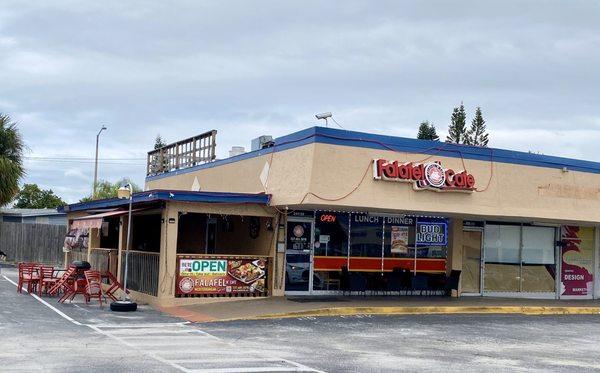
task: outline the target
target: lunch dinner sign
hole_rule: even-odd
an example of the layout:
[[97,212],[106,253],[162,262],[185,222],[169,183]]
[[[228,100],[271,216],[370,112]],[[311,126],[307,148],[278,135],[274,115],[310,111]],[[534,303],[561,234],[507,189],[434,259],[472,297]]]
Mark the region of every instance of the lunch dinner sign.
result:
[[191,256],[178,257],[178,266],[176,295],[180,296],[193,295],[226,295],[230,294],[239,295],[266,295],[267,258],[241,258],[223,257],[195,258]]

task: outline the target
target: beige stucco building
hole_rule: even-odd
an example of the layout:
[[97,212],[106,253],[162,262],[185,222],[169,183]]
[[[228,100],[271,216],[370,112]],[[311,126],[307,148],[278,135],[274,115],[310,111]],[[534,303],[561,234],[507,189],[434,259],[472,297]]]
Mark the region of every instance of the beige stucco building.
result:
[[[178,144],[163,153],[150,152],[146,191],[135,196],[131,249],[134,260],[132,278],[137,296],[159,304],[204,301],[219,301],[236,296],[280,296],[286,294],[326,294],[351,291],[371,294],[440,293],[455,289],[454,295],[574,298],[600,297],[599,265],[600,163],[496,149],[476,147],[313,127],[278,139],[262,149],[221,160],[195,161],[199,146]],[[107,244],[117,251],[125,249],[125,202],[110,200],[70,206],[69,219],[96,220],[89,233],[90,246],[85,254],[91,260]],[[122,258],[116,251],[109,268],[121,274]]]

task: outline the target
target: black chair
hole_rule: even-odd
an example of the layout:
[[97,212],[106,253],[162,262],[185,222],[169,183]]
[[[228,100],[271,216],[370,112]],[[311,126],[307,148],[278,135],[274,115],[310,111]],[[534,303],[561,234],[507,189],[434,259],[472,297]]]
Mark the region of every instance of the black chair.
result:
[[340,291],[341,289],[343,295],[345,295],[345,293],[350,291],[350,283],[348,267],[346,266],[342,266],[341,268],[340,283]]
[[385,287],[386,294],[392,292],[398,292],[398,294],[401,290],[405,290],[402,287],[402,273],[394,270],[392,273],[388,274],[387,278],[386,289]]
[[355,273],[350,273],[349,277],[350,287],[350,294],[352,294],[352,292],[362,292],[364,296],[366,296],[367,282],[366,278],[359,273],[353,272]]
[[451,294],[452,290],[454,290],[458,291],[459,282],[460,280],[461,270],[451,270],[450,275],[446,278],[445,293],[448,296],[452,295]]
[[413,276],[410,271],[406,270],[407,269],[402,269],[401,271],[400,269],[400,274],[401,290],[403,290],[407,293],[405,294],[408,295],[408,292],[411,291],[411,296],[413,287],[412,284]]
[[422,274],[416,274],[412,279],[412,292],[419,291],[419,295],[422,295],[424,291],[427,292],[429,291],[428,278],[426,275]]

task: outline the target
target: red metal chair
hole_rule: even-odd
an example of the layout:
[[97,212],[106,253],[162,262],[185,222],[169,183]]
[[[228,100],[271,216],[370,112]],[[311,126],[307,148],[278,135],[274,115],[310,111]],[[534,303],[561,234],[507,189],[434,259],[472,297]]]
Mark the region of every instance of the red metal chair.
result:
[[38,295],[41,296],[44,290],[49,295],[49,290],[58,282],[59,278],[54,275],[55,271],[54,272],[54,267],[50,266],[39,266],[39,278]]
[[22,288],[26,283],[27,287],[27,292],[30,293],[34,291],[35,287],[39,282],[38,268],[36,268],[37,264],[33,263],[19,263],[18,268],[18,282],[17,291],[22,294]]
[[86,304],[89,302],[90,298],[97,298],[99,301],[101,307],[102,305],[102,290],[101,275],[99,271],[92,270],[88,270],[84,272],[87,281],[85,298]]
[[[117,301],[118,299],[117,298],[114,294],[120,289],[120,290],[124,291],[123,285],[122,285],[118,280],[110,271],[106,271],[105,275],[104,275],[109,281],[109,287],[105,290],[105,295],[112,299],[113,301]],[[129,294],[129,291],[126,291],[127,294]]]
[[63,292],[63,296],[57,301],[60,303],[64,302],[66,299],[74,295],[74,288],[73,284],[76,278],[77,270],[76,266],[70,265],[67,270],[63,273],[62,277],[52,286],[48,293],[51,295],[57,294],[61,289]]

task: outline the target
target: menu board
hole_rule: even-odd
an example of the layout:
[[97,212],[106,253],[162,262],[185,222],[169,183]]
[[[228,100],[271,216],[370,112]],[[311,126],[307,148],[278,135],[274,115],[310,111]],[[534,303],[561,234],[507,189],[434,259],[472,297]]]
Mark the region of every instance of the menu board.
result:
[[179,257],[178,264],[176,295],[212,295],[235,294],[252,294],[261,295],[266,294],[267,284],[267,258],[235,258],[225,257],[191,258]]

